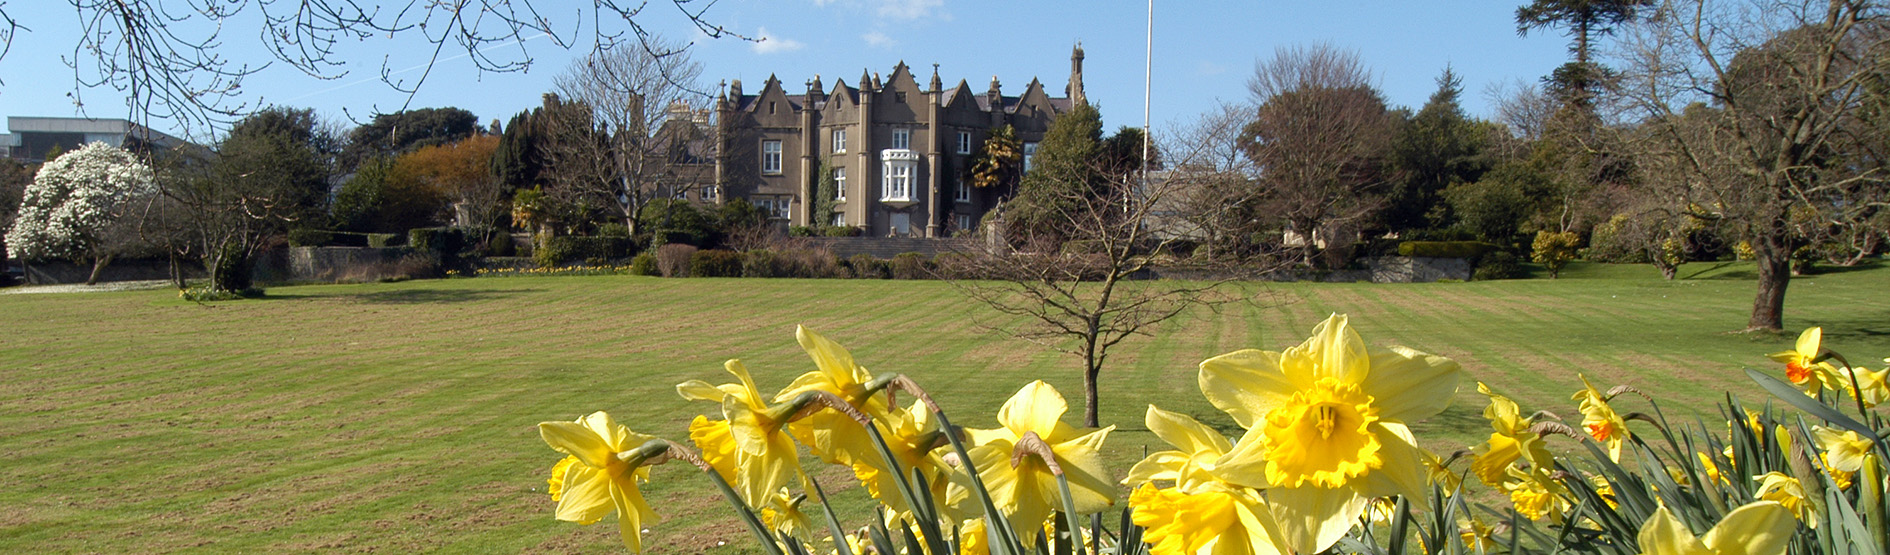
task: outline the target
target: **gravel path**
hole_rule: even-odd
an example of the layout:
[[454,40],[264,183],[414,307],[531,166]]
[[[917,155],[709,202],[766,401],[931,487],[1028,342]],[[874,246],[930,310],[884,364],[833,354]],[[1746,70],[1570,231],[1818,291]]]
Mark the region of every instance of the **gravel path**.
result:
[[158,289],[171,287],[171,283],[167,280],[109,282],[96,285],[73,284],[26,286],[0,288],[0,295],[17,294],[67,293],[76,293],[118,291]]

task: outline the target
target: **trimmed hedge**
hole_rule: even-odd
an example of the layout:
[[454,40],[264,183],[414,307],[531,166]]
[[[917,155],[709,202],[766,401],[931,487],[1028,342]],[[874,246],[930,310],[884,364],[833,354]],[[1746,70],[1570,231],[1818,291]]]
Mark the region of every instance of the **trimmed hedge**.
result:
[[922,254],[914,252],[906,252],[894,256],[888,265],[892,279],[911,280],[929,279],[931,275],[932,263]]
[[328,231],[309,229],[292,229],[287,234],[287,240],[291,246],[300,247],[318,247],[327,245],[334,240],[334,234]]
[[847,259],[847,264],[851,270],[853,278],[860,279],[887,279],[891,277],[889,264],[869,254],[861,253]]
[[453,256],[465,249],[468,242],[465,233],[458,228],[444,227],[434,227],[430,228],[415,228],[408,231],[408,244],[416,250],[431,251],[447,256]]
[[630,266],[630,270],[631,275],[642,276],[660,276],[655,257],[651,252],[644,252],[636,255],[632,260]]
[[555,236],[545,240],[543,245],[533,253],[533,258],[543,267],[551,267],[571,261],[602,261],[629,258],[635,252],[633,240],[626,237]]
[[741,277],[743,272],[743,262],[741,254],[733,251],[721,250],[699,250],[690,257],[689,277]]
[[1476,258],[1493,250],[1498,250],[1497,246],[1489,243],[1474,241],[1406,241],[1398,245],[1398,255],[1403,256],[1441,258]]

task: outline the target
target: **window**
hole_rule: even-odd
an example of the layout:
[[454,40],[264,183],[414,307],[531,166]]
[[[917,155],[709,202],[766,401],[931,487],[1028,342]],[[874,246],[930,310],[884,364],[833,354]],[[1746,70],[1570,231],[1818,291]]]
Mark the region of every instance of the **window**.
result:
[[907,97],[905,92],[901,91],[902,92],[895,92],[895,101],[901,103],[906,103]]
[[1027,142],[1023,144],[1023,169],[1026,173],[1032,169],[1034,161],[1034,157],[1037,151],[1038,144],[1034,142]]
[[887,161],[885,169],[885,174],[883,183],[882,200],[889,201],[908,201],[911,197],[911,172],[913,165],[908,161]]
[[910,149],[911,129],[894,129],[892,133],[892,144],[891,148],[896,149],[906,150]]
[[847,183],[846,168],[842,167],[837,167],[832,169],[832,173],[833,179],[836,185],[836,195],[835,200],[840,201],[845,201],[847,192]]
[[700,194],[700,199],[706,201],[712,201],[716,199],[716,187],[712,185],[707,185],[702,187]]
[[846,226],[845,214],[842,212],[837,212],[833,214],[831,225],[838,227],[842,227]]
[[762,148],[762,172],[766,174],[778,174],[782,172],[782,142],[777,140],[763,141]]
[[971,154],[971,134],[968,132],[957,132],[957,154]]
[[832,150],[835,153],[845,153],[847,149],[847,132],[843,129],[834,129],[831,136]]
[[790,211],[791,197],[781,197],[775,201],[775,210],[773,216],[780,219],[790,219]]
[[972,230],[972,219],[970,215],[966,214],[956,214],[956,219],[958,230],[968,231]]
[[954,180],[954,197],[956,202],[967,203],[971,202],[971,194],[970,187],[961,180]]

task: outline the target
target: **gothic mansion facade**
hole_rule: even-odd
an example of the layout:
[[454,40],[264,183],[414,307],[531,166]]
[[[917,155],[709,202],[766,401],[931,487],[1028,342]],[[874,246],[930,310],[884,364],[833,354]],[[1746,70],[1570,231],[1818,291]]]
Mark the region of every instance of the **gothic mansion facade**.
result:
[[[884,79],[863,72],[856,88],[841,81],[826,91],[817,76],[802,94],[789,94],[772,75],[754,95],[745,94],[737,80],[716,100],[716,157],[713,186],[697,188],[698,200],[718,202],[725,198],[745,198],[788,225],[833,225],[863,227],[866,236],[907,236],[942,237],[973,228],[1004,192],[960,186],[961,175],[991,129],[1010,124],[1023,148],[1027,172],[1036,147],[1053,119],[1084,100],[1082,89],[1082,52],[1080,45],[1073,51],[1070,81],[1062,98],[1049,96],[1034,78],[1018,96],[1004,96],[995,77],[986,91],[973,92],[964,81],[949,89],[943,88],[935,68],[928,87],[922,89],[903,61]],[[832,221],[817,221],[815,199],[824,166],[838,186]]]

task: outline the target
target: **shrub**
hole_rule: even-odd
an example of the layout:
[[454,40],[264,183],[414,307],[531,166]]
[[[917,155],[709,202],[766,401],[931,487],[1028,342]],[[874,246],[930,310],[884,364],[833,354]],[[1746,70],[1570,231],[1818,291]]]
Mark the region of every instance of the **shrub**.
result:
[[627,225],[623,223],[612,222],[597,225],[596,235],[602,237],[629,237],[630,234]]
[[743,269],[741,254],[735,251],[719,250],[697,250],[691,257],[689,261],[689,276],[694,277],[741,277]]
[[656,256],[649,252],[638,253],[632,260],[629,269],[630,275],[643,276],[660,276],[657,265]]
[[783,277],[782,272],[775,253],[767,250],[754,250],[741,253],[741,277],[753,277],[762,278]]
[[924,255],[914,252],[907,252],[896,255],[890,262],[888,266],[892,278],[906,280],[929,279],[931,275],[931,263]]
[[852,273],[852,277],[859,279],[886,279],[890,277],[889,270],[885,261],[876,258],[869,254],[861,253],[848,258],[848,264]]
[[251,264],[242,246],[232,243],[225,246],[221,255],[212,269],[214,281],[223,291],[243,291],[252,287],[251,274]]
[[1473,241],[1407,241],[1399,244],[1397,251],[1400,256],[1444,258],[1475,258],[1497,248],[1495,244]]
[[1514,279],[1525,277],[1526,273],[1520,262],[1519,257],[1506,251],[1499,250],[1488,253],[1477,261],[1473,275],[1474,280],[1482,281],[1491,280]]
[[464,250],[467,243],[465,233],[458,228],[444,227],[433,227],[429,228],[415,228],[408,231],[408,245],[417,250],[434,252],[449,256],[454,255]]
[[814,235],[814,229],[807,226],[790,226],[788,229],[788,235],[791,237],[810,237]]
[[582,260],[595,265],[629,257],[633,251],[633,242],[627,237],[554,236],[545,239],[540,247],[532,255],[541,267],[552,267],[573,260]]
[[367,233],[366,238],[367,246],[375,248],[383,248],[401,246],[401,235],[390,233]]
[[656,265],[659,272],[663,277],[687,277],[691,259],[698,249],[691,245],[671,243],[663,245],[656,250]]
[[511,257],[517,255],[517,248],[510,233],[498,232],[490,235],[481,247],[482,254],[487,257]]
[[1573,232],[1553,232],[1541,229],[1537,234],[1532,245],[1532,259],[1536,262],[1542,264],[1549,272],[1551,279],[1558,278],[1560,270],[1575,257],[1580,245],[1580,236]]
[[294,229],[287,232],[287,240],[291,246],[302,247],[317,247],[329,244],[334,238],[334,234],[328,231],[309,229]]
[[831,252],[821,247],[811,249],[789,249],[775,253],[776,268],[781,277],[816,278],[829,278],[846,277],[847,272],[839,259]]

